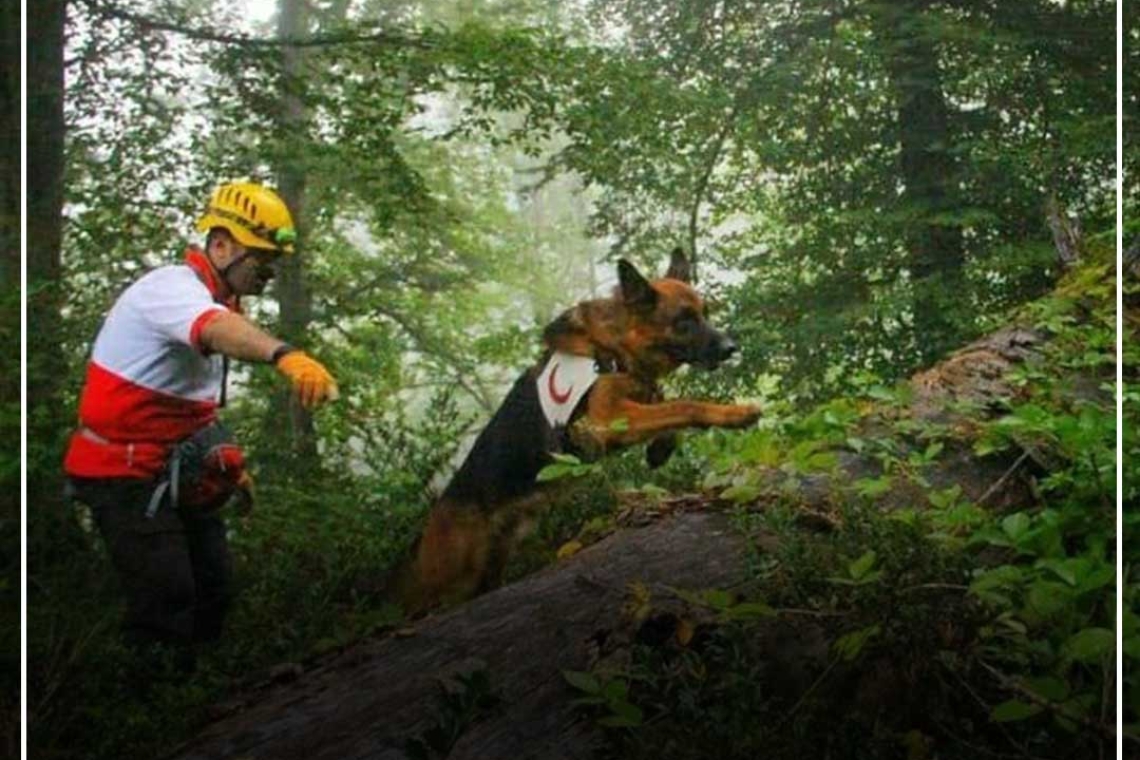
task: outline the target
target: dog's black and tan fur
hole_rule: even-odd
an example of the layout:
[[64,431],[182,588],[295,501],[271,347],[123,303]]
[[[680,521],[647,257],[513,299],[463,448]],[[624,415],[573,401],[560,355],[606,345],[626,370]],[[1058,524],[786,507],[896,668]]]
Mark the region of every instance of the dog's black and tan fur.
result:
[[[756,407],[663,399],[657,380],[685,363],[714,368],[736,351],[736,344],[705,321],[703,301],[689,283],[689,264],[682,251],[676,249],[665,277],[650,283],[627,260],[618,261],[620,284],[613,297],[582,302],[557,317],[544,331],[545,352],[541,361],[520,376],[430,513],[429,520],[410,557],[395,577],[397,597],[409,612],[426,609],[442,601],[462,600],[496,585],[516,538],[545,500],[535,476],[551,461],[550,452],[570,452],[589,460],[617,448],[648,442],[648,462],[655,467],[667,460],[675,444],[674,432],[689,427],[742,427],[756,422],[760,413]],[[535,382],[553,351],[593,357],[604,371],[579,405],[566,429],[552,429],[542,412]]]

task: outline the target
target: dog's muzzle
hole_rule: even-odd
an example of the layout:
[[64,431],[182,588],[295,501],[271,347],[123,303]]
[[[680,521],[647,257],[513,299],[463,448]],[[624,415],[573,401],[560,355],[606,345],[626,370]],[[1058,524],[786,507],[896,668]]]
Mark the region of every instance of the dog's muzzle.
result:
[[670,354],[681,363],[688,363],[706,369],[715,369],[739,352],[739,347],[737,343],[727,336],[716,331],[711,331],[704,340],[695,345],[691,344],[679,346],[673,346],[668,349]]

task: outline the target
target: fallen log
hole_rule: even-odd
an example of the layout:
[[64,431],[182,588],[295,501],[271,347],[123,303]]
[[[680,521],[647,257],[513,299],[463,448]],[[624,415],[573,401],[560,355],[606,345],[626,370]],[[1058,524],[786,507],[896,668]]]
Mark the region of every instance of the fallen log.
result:
[[[654,508],[627,510],[624,527],[556,565],[451,610],[420,620],[411,628],[362,642],[305,672],[288,674],[295,680],[242,695],[237,710],[208,727],[171,757],[181,760],[293,760],[391,760],[444,754],[449,758],[590,758],[604,739],[601,729],[570,703],[577,695],[562,672],[590,670],[600,662],[618,661],[639,636],[674,634],[666,620],[664,634],[646,630],[655,624],[629,611],[631,583],[656,590],[731,588],[744,582],[747,541],[715,507],[715,494],[660,501]],[[1009,327],[976,341],[910,381],[912,392],[907,408],[878,411],[860,423],[860,436],[871,437],[899,416],[952,427],[976,423],[978,408],[999,414],[998,400],[1018,396],[1006,377],[1016,365],[1041,358],[1049,336],[1023,327]],[[931,488],[960,485],[964,498],[992,509],[1029,506],[1034,500],[1033,472],[1048,468],[1047,453],[1027,450],[977,458],[963,430],[924,474]],[[791,694],[802,694],[827,658],[828,645],[822,621],[778,615],[758,625],[755,635],[769,639],[773,669],[767,672]],[[800,478],[794,485],[806,515],[825,512],[854,480],[881,472],[878,460],[857,451],[841,450],[835,473]],[[902,482],[880,501],[882,509],[925,506],[923,491]],[[422,749],[436,736],[450,732],[445,751],[432,754]],[[827,516],[804,524],[809,529],[829,529]],[[669,605],[654,603],[656,619],[669,615]],[[965,401],[974,409],[971,418],[953,410]],[[691,616],[693,610],[677,599],[677,613]],[[1102,394],[1093,378],[1089,392]],[[750,537],[763,548],[765,537]]]
[[600,653],[616,647],[610,637],[625,629],[622,607],[627,583],[672,584],[679,581],[698,588],[731,586],[742,581],[744,540],[729,528],[725,515],[712,513],[681,516],[640,529],[617,533],[558,565],[450,611],[418,622],[412,635],[391,635],[357,645],[287,686],[245,696],[251,707],[211,726],[175,756],[184,760],[219,760],[223,758],[290,760],[405,759],[407,743],[435,726],[441,686],[453,685],[461,674],[486,671],[492,692],[501,700],[505,709],[470,727],[449,754],[449,758],[588,758],[598,739],[598,731],[569,704],[573,696],[560,671],[587,669]]

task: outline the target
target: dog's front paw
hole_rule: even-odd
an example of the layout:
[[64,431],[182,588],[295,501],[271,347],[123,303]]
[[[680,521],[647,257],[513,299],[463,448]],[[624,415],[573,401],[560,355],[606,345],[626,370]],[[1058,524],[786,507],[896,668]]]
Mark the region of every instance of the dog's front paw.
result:
[[677,437],[674,435],[663,435],[652,440],[647,448],[646,455],[648,465],[650,469],[656,469],[665,464],[673,453],[677,446]]

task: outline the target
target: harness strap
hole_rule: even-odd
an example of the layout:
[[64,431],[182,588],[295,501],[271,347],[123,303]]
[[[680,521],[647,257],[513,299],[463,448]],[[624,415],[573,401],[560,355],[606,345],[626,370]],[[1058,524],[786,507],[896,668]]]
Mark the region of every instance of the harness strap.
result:
[[170,480],[164,480],[156,487],[150,498],[145,514],[147,519],[153,519],[161,503],[163,497],[166,493],[170,486]]
[[147,519],[152,519],[160,508],[164,496],[168,495],[171,506],[176,508],[179,503],[179,485],[182,457],[180,449],[176,447],[171,455],[169,477],[158,484],[150,497],[145,515]]
[[223,408],[226,406],[227,398],[227,384],[229,369],[229,356],[224,354],[223,355],[223,366],[221,382],[221,386],[219,400],[219,408]]

